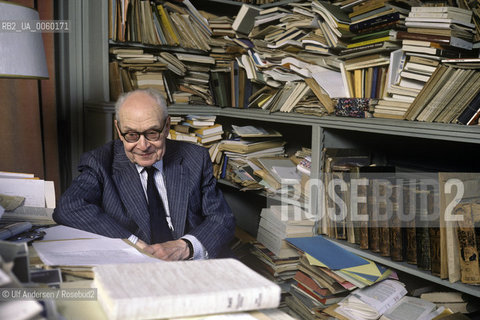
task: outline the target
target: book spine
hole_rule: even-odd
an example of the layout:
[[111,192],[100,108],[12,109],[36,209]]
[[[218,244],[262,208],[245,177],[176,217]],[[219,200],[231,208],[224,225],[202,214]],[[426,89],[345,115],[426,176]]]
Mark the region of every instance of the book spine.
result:
[[383,46],[383,42],[376,42],[378,43],[368,44],[366,45],[353,48],[350,48],[344,49],[339,52],[339,56],[340,56],[352,53],[359,52],[370,49],[378,48]]
[[371,251],[376,252],[380,252],[380,244],[378,224],[378,211],[374,207],[376,202],[373,193],[373,188],[371,184],[369,184],[367,192],[368,192],[367,198],[369,217],[369,247]]
[[[380,255],[386,257],[391,256],[390,245],[391,240],[390,238],[389,221],[385,218],[387,215],[387,207],[385,202],[381,202],[379,205],[379,241]],[[380,197],[385,197],[388,191],[386,186],[380,184],[380,189],[379,191]]]
[[460,115],[457,119],[456,122],[462,124],[469,124],[470,120],[480,111],[480,92],[478,92],[476,97],[474,98]]
[[361,31],[365,29],[381,25],[393,22],[395,22],[400,19],[400,15],[399,12],[396,12],[381,16],[371,19],[351,24],[349,28],[350,28],[350,31],[356,33]]
[[471,284],[480,284],[480,276],[478,252],[474,223],[472,215],[472,203],[461,203],[455,207],[454,212],[455,215],[463,216],[463,219],[459,219],[457,233],[459,244],[459,252],[461,276],[461,282]]
[[419,269],[426,270],[431,270],[430,251],[430,246],[429,233],[428,228],[424,227],[417,227],[416,232],[416,237],[417,247],[416,245],[417,253],[417,265]]
[[394,261],[404,261],[403,250],[403,238],[402,233],[401,222],[399,218],[400,208],[399,199],[401,199],[400,190],[400,186],[393,186],[392,191],[391,201],[392,205],[392,216],[390,226],[390,249],[391,259]]
[[[417,265],[416,233],[415,224],[415,219],[413,218],[406,221],[405,236],[406,241],[405,242],[406,249],[405,250],[405,258],[407,263]],[[411,208],[411,199],[415,196],[414,190],[407,186],[404,186],[403,195],[403,210],[408,217],[413,210],[414,213],[415,208]]]
[[[359,222],[359,244],[361,249],[369,249],[369,240],[368,235],[369,237],[368,230],[368,221],[363,221]],[[368,214],[368,203],[359,203],[358,206],[358,214],[361,216],[367,216]],[[365,185],[362,185],[358,186],[358,196],[361,197],[365,197],[368,201],[368,187]]]
[[387,41],[391,40],[390,36],[385,36],[387,37],[376,38],[378,39],[372,39],[354,43],[347,45],[347,49],[352,48],[354,48],[364,46],[371,44]]
[[429,193],[419,191],[417,194],[416,205],[418,207],[422,207],[422,197],[427,197],[427,208],[420,208],[417,212],[416,219],[417,217],[416,226],[417,254],[417,268],[425,270],[431,270],[432,266],[431,261],[430,237],[429,228],[427,220],[429,213],[430,208],[429,207],[432,192],[427,192]]
[[438,227],[430,227],[429,230],[430,249],[431,265],[431,271],[433,275],[438,276],[440,277],[441,273],[441,263],[440,244],[441,246],[440,237],[440,228]]
[[425,34],[408,32],[404,31],[397,31],[396,35],[396,39],[399,40],[416,40],[434,42],[443,43],[448,44],[450,41],[450,37],[446,36],[434,35]]
[[360,6],[356,6],[354,7],[352,12],[348,14],[350,18],[361,15],[380,8],[385,6],[383,5],[385,5],[383,1],[376,1],[372,2],[368,2],[368,4]]

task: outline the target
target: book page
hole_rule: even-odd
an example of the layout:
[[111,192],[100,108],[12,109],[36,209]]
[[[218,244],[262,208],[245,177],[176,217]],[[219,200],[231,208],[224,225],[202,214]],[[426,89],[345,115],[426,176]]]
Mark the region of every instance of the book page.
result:
[[45,184],[44,180],[28,179],[22,179],[0,178],[0,193],[3,194],[13,196],[21,196],[25,198],[24,206],[45,207]]
[[341,72],[337,71],[330,70],[322,67],[317,66],[313,66],[309,69],[312,73],[312,76],[317,82],[328,94],[330,98],[336,98],[345,96],[347,92],[345,88]]
[[104,237],[95,239],[82,239],[49,241],[38,241],[33,243],[33,246],[37,252],[40,258],[45,265],[66,266],[92,266],[106,264],[141,263],[148,262],[162,262],[162,260],[154,258],[142,253],[121,239],[114,239]]
[[401,299],[407,292],[403,284],[397,281],[391,280],[385,280],[369,287],[354,291],[351,295],[357,298],[373,308],[381,315],[397,301]]
[[435,309],[436,309],[436,305],[434,303],[418,298],[405,296],[392,307],[388,310],[387,310],[383,316],[390,320],[401,320],[418,319],[425,320],[429,319],[428,315]]
[[104,238],[109,239],[107,237],[93,233],[78,229],[62,225],[58,225],[44,230],[46,234],[43,239],[44,241],[59,240],[87,239]]
[[102,265],[94,268],[95,277],[94,285],[98,290],[98,297],[101,304],[110,319],[147,319],[156,318],[159,314],[166,318],[253,310],[279,307],[281,288],[252,270],[242,263],[234,259],[212,259],[210,260],[176,261],[157,264],[142,264]]

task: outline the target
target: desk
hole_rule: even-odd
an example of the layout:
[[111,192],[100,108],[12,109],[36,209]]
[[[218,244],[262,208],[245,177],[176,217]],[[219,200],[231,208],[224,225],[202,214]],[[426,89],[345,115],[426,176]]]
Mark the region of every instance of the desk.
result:
[[[82,320],[87,319],[104,320],[108,320],[100,305],[98,301],[58,300],[56,302],[58,312],[67,320]],[[91,288],[92,280],[82,280],[78,281],[64,282],[61,284],[61,288],[66,289],[87,288]]]

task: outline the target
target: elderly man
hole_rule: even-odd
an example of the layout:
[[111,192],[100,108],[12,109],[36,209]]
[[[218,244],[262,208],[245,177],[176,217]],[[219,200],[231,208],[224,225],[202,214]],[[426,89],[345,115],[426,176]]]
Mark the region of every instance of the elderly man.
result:
[[233,214],[216,185],[208,152],[205,148],[191,144],[166,139],[171,124],[164,99],[155,90],[136,90],[123,95],[116,103],[115,126],[120,138],[82,156],[79,166],[80,174],[62,196],[53,216],[57,223],[116,238],[126,238],[160,259],[171,260],[214,258],[228,255],[228,243],[232,239],[235,225]]

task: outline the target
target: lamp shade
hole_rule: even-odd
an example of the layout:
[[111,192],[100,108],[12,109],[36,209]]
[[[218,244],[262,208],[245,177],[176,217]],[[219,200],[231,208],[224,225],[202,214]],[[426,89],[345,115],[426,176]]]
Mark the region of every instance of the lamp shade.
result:
[[31,8],[16,4],[0,1],[0,77],[15,78],[48,78],[48,72],[42,36],[41,32],[35,32],[31,30],[22,30],[22,25],[32,24],[39,21],[39,15],[37,11]]

